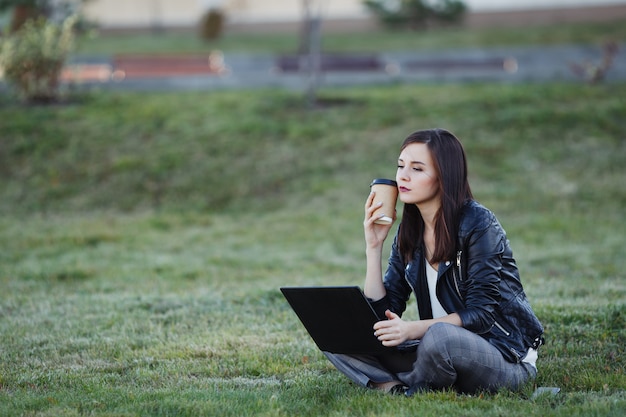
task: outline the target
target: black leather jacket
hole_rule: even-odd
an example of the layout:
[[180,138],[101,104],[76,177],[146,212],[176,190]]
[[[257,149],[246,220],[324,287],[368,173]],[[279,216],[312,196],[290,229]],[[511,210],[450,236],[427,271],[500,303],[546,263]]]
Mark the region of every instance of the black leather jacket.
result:
[[[503,356],[510,362],[521,362],[530,347],[537,348],[543,343],[543,327],[533,312],[522,287],[517,267],[504,230],[493,213],[475,201],[470,201],[465,205],[459,229],[456,259],[439,264],[436,294],[443,308],[449,313],[455,312],[460,316],[463,327],[482,336],[502,352]],[[386,308],[400,315],[404,312],[411,292],[422,291],[418,287],[419,277],[424,259],[420,249],[416,252],[412,261],[406,265],[397,249],[397,235],[392,247],[388,268],[384,277],[386,296],[372,304],[378,315],[383,318]]]

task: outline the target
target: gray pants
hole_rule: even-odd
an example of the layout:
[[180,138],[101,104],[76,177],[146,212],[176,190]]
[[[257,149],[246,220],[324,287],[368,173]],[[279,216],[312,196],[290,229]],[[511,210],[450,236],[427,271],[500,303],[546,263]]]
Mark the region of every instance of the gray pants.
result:
[[415,386],[432,389],[453,388],[461,392],[472,393],[481,390],[495,391],[500,388],[518,389],[528,381],[536,377],[536,370],[532,365],[525,363],[513,363],[506,361],[498,350],[483,338],[463,328],[445,323],[437,323],[429,328],[415,352],[405,352],[392,349],[386,355],[355,355],[324,353],[337,369],[359,385],[366,386],[371,382],[378,383],[398,381],[410,387]]

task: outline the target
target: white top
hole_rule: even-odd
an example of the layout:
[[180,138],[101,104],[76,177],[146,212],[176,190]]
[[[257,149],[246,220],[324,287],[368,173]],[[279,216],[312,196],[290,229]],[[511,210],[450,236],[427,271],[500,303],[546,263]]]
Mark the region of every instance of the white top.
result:
[[433,318],[438,318],[446,316],[448,314],[442,306],[436,295],[436,286],[438,275],[438,271],[433,268],[428,261],[425,260],[426,264],[426,271],[430,298],[432,310]]
[[529,349],[526,356],[522,359],[522,362],[527,363],[531,365],[536,369],[536,361],[538,357],[538,352],[536,349],[530,348]]

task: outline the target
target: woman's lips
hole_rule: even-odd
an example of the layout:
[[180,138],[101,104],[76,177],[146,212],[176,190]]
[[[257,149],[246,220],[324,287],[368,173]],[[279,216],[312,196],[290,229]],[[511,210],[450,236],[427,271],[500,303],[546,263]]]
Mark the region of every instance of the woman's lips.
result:
[[410,191],[410,189],[406,187],[401,186],[400,188],[399,186],[399,191],[402,192],[406,192]]

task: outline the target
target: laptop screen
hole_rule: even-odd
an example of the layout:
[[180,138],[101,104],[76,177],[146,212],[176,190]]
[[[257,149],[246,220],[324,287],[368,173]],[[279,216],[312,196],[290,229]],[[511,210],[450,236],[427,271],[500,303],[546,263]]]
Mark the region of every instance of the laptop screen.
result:
[[282,287],[281,291],[304,326],[320,350],[335,353],[378,353],[388,351],[389,348],[384,346],[374,335],[373,326],[379,319],[360,288],[356,286],[339,286],[337,287]]

